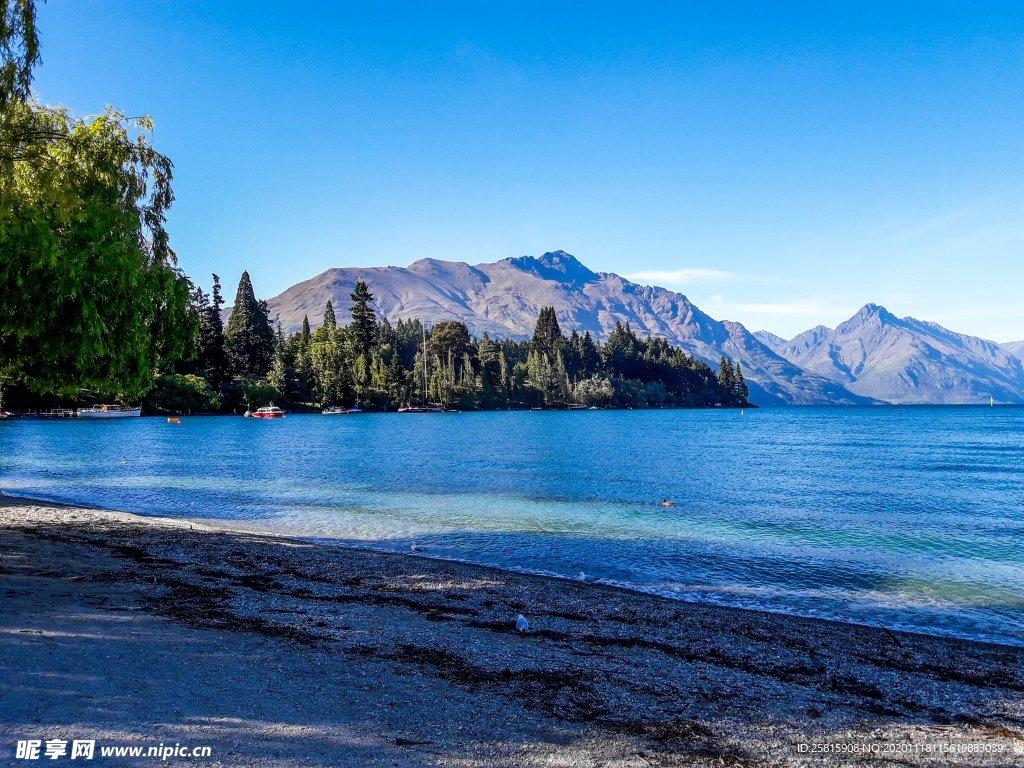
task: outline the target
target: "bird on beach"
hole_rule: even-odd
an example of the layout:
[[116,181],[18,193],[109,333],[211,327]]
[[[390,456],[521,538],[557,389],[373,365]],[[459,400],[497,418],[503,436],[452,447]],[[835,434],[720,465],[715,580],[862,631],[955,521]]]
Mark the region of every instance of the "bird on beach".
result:
[[420,550],[418,546],[415,542],[411,544],[410,549],[412,552],[416,552]]
[[518,614],[516,618],[515,625],[516,630],[521,633],[528,631],[529,627],[529,622],[522,614]]

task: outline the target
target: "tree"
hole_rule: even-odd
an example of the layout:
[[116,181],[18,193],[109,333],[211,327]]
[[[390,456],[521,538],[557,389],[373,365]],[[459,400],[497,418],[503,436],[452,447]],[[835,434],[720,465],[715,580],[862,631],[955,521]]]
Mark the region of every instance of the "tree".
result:
[[322,406],[351,402],[353,386],[348,367],[350,356],[342,331],[334,327],[322,327],[313,334],[309,347],[309,356],[314,390]]
[[442,361],[454,360],[459,359],[469,347],[471,340],[467,326],[463,323],[458,321],[443,321],[438,323],[431,329],[427,344],[428,352]]
[[748,404],[749,393],[749,389],[745,381],[739,361],[735,365],[733,389],[734,404],[738,406],[744,406]]
[[206,378],[212,386],[217,387],[227,378],[227,364],[225,354],[224,325],[221,316],[224,301],[222,296],[219,275],[213,274],[212,300],[207,301],[205,295],[201,294],[202,298],[199,313],[199,332],[197,340],[197,368],[204,372]]
[[36,19],[35,4],[30,0],[4,0],[0,13],[0,85],[0,109],[4,109],[13,100],[25,101],[29,98],[32,79],[32,69],[40,61],[39,42],[35,24]]
[[540,312],[531,343],[533,349],[551,358],[564,341],[554,307],[543,307]]
[[373,300],[366,283],[359,280],[350,296],[353,303],[350,308],[351,318],[350,331],[352,335],[356,355],[368,359],[376,341],[377,331],[376,315],[370,304]]
[[191,304],[192,285],[178,269],[165,227],[165,212],[173,202],[171,161],[151,146],[152,119],[129,119],[113,108],[90,120],[77,119],[67,110],[44,107],[29,99],[33,67],[40,59],[33,0],[4,0],[0,10],[0,255],[0,383],[16,381],[36,392],[73,395],[83,387],[134,398],[149,389],[155,371],[192,357],[197,319]]
[[325,309],[323,320],[322,327],[330,328],[332,329],[337,327],[337,323],[332,301],[328,299]]
[[731,361],[722,355],[719,366],[718,381],[719,389],[721,394],[720,399],[722,405],[732,405],[733,401],[735,380],[733,367]]
[[248,272],[243,272],[238,286],[234,307],[225,331],[225,347],[228,364],[233,375],[241,377],[264,377],[270,369],[273,362],[274,348],[274,332],[260,302],[256,299]]
[[276,328],[273,362],[268,377],[268,382],[276,390],[279,402],[286,403],[288,399],[295,373],[293,362],[290,357],[289,352],[281,327],[279,323]]
[[211,389],[206,379],[196,375],[171,374],[157,377],[154,387],[146,397],[145,406],[147,411],[183,414],[215,412],[220,406],[221,400],[218,394]]
[[76,118],[67,111],[10,99],[0,118],[0,308],[0,380],[21,382],[34,391],[72,396],[84,388],[134,398],[150,389],[155,371],[192,357],[198,319],[191,304],[192,284],[177,267],[165,225],[165,213],[173,202],[171,161],[152,147],[150,118],[129,119],[114,109],[88,121]]
[[301,340],[304,345],[308,345],[311,336],[310,323],[309,325],[308,315],[304,315],[302,324],[301,335]]
[[606,378],[594,375],[577,381],[573,388],[573,398],[576,402],[586,406],[600,407],[610,404],[614,396],[615,392],[611,382]]

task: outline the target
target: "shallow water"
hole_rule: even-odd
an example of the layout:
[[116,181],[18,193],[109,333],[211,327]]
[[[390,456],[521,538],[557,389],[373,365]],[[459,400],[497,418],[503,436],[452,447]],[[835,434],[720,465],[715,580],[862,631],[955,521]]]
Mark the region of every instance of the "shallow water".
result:
[[414,542],[420,552],[505,567],[602,580],[689,599],[1024,645],[1024,407],[837,407],[746,410],[626,411],[334,416],[296,415],[276,422],[227,417],[187,417],[180,426],[155,418],[101,421],[0,421],[0,488],[10,493],[141,513],[225,520],[241,526],[409,552]]

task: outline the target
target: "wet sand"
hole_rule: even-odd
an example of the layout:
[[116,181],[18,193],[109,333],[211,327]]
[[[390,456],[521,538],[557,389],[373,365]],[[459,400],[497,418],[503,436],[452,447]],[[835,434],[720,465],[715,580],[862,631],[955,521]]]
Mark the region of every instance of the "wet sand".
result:
[[[209,745],[212,757],[165,762],[193,766],[327,766],[1024,765],[1024,649],[687,603],[597,585],[550,579],[419,557],[371,552],[211,528],[198,523],[2,498],[0,507],[0,761],[13,764],[17,739],[95,739],[98,745]],[[128,758],[99,758],[92,764],[137,765]],[[522,612],[531,622],[528,632],[515,631],[515,617]]]

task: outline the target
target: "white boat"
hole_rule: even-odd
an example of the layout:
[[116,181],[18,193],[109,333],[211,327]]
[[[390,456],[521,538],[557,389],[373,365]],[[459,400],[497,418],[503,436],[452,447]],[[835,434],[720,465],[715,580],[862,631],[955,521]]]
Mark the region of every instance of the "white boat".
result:
[[[398,409],[398,413],[441,413],[445,411],[442,407],[428,406],[425,401],[422,405],[417,405],[406,404]],[[425,326],[423,326],[423,340],[422,344],[424,401],[426,400],[429,389],[428,381],[427,340]]]
[[350,408],[346,408],[338,406],[332,406],[322,410],[322,415],[346,415],[359,414],[364,412],[363,410],[357,407]]
[[101,404],[88,408],[79,408],[76,415],[80,418],[99,419],[125,418],[141,416],[141,406],[136,407],[120,405]]
[[444,412],[441,407],[429,406],[403,406],[398,409],[398,413],[439,413]]

